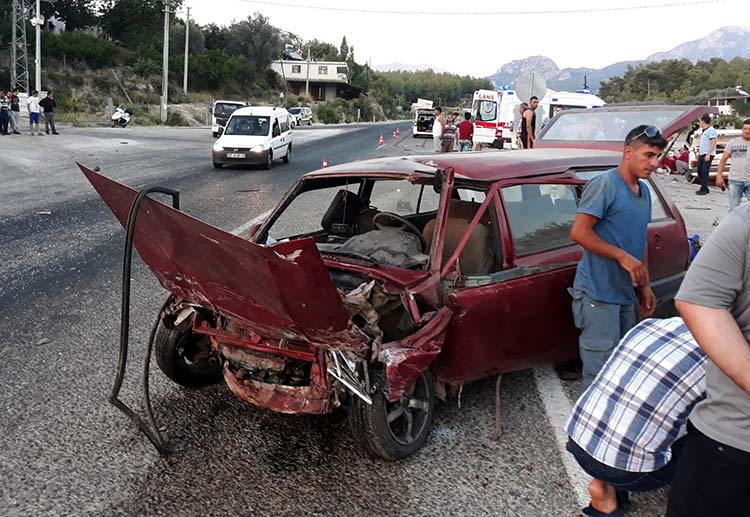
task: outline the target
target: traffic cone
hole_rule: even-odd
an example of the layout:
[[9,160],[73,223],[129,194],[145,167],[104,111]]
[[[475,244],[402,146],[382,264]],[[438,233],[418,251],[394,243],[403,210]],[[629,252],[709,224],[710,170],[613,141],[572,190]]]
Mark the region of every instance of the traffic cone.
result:
[[397,136],[397,134],[395,130],[392,135],[392,139],[395,140],[396,140]]
[[400,129],[398,128],[397,127],[395,133],[397,137],[400,135]]
[[384,141],[383,134],[380,134],[379,141],[378,140],[378,145],[384,145]]
[[322,166],[322,168],[327,168],[328,166],[328,164],[327,157],[323,157]]

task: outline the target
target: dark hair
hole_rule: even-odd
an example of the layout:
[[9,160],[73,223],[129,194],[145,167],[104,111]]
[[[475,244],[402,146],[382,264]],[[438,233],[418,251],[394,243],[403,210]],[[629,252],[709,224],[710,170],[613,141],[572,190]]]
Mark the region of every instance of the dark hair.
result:
[[[470,120],[471,118],[471,114],[469,112],[465,112],[464,115],[465,120]],[[747,122],[750,123],[750,121]]]
[[706,113],[707,114],[703,114],[700,119],[701,121],[707,124],[710,124],[711,122],[711,118],[710,114]]
[[438,113],[442,113],[442,108],[438,106],[439,107],[435,107],[434,110],[440,112]]
[[529,99],[529,103],[530,102],[534,100],[538,100],[537,101],[539,100],[537,96],[533,96]]
[[627,135],[625,141],[625,146],[630,146],[635,142],[641,143],[652,147],[656,147],[662,150],[667,147],[668,143],[660,131],[657,130],[656,135],[650,138],[646,133],[647,129],[653,126],[648,125],[639,125],[631,130]]
[[451,114],[455,117],[458,117],[459,115],[459,113],[458,112],[454,112]]
[[750,125],[750,119],[745,119],[742,124],[743,126],[746,125]]

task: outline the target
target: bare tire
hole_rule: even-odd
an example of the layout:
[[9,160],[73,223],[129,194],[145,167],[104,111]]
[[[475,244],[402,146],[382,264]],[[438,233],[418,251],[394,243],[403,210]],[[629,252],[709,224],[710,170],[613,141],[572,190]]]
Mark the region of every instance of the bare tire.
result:
[[154,351],[159,368],[167,377],[176,383],[186,387],[196,388],[217,383],[222,379],[222,368],[218,358],[211,348],[208,336],[193,333],[190,327],[182,331],[167,327],[161,320],[158,325],[154,340]]
[[290,144],[289,146],[286,154],[283,158],[283,162],[287,164],[290,163],[292,151],[292,147]]
[[271,149],[267,150],[266,159],[264,166],[265,169],[268,170],[272,169],[273,165],[273,154]]
[[382,370],[377,370],[371,376],[375,391],[372,396],[372,406],[355,395],[351,395],[348,416],[354,439],[363,449],[371,455],[391,461],[402,459],[414,453],[422,447],[431,432],[434,416],[435,393],[434,384],[431,373],[427,370],[420,376],[412,387],[396,402],[389,402],[384,395],[385,383],[385,376]]

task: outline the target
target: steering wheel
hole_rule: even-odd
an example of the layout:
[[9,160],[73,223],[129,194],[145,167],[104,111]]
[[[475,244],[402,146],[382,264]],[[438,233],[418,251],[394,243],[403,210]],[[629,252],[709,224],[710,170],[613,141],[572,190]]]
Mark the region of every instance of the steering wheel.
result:
[[421,248],[420,251],[424,251],[426,247],[426,242],[420,230],[411,222],[399,215],[391,212],[379,212],[373,217],[372,222],[376,228],[380,229],[384,226],[391,226],[393,225],[384,224],[382,220],[390,220],[400,223],[396,228],[401,228],[417,236],[419,240]]

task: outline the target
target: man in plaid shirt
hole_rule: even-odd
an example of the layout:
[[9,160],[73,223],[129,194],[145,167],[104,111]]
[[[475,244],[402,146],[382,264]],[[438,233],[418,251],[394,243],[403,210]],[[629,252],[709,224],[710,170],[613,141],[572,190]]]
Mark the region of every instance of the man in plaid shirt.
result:
[[589,485],[591,504],[582,511],[587,516],[623,515],[630,507],[627,491],[646,491],[658,488],[671,482],[684,441],[688,416],[696,403],[705,397],[705,354],[680,318],[644,320],[626,334],[591,385],[579,398],[566,425],[569,440],[567,447],[584,470],[594,478]]

